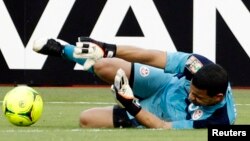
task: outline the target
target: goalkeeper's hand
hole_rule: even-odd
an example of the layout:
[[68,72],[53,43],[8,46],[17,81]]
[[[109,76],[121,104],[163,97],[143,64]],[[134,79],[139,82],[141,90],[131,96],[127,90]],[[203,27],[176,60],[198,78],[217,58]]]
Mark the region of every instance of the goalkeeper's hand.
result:
[[115,78],[114,83],[111,87],[111,89],[115,97],[117,102],[120,106],[125,108],[131,115],[136,116],[139,112],[141,109],[141,107],[139,103],[137,98],[134,97],[132,89],[130,88],[128,80],[125,73],[122,69],[119,69],[116,74]]
[[95,64],[99,59],[109,57],[107,58],[114,57],[116,53],[116,45],[112,44],[109,44],[98,41],[95,40],[87,37],[79,37],[78,40],[77,44],[76,42],[76,47],[74,50],[73,56],[76,58],[85,58],[86,60],[83,66],[83,70],[87,70]]

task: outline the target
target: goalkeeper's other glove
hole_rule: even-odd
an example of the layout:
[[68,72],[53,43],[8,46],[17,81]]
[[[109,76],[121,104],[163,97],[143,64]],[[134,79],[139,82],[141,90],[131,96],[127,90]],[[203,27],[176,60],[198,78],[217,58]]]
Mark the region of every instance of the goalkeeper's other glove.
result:
[[132,116],[136,116],[139,112],[141,109],[141,107],[139,103],[137,98],[134,97],[132,89],[130,88],[128,80],[125,73],[122,69],[119,69],[115,77],[114,83],[111,87],[111,89],[117,101],[117,102],[120,106],[125,108]]
[[73,56],[76,58],[85,58],[86,60],[83,66],[83,70],[87,70],[96,63],[99,59],[104,58],[110,58],[115,56],[117,47],[116,46],[115,44],[109,44],[98,41],[95,40],[88,37],[79,37],[78,40],[77,44],[76,42],[76,47],[74,50]]

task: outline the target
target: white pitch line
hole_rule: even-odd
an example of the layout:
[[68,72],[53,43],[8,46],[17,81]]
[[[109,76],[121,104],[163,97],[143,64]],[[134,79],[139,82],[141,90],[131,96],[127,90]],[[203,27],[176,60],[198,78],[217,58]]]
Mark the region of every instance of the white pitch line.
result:
[[[0,133],[18,133],[16,132],[21,133],[35,133],[50,132],[60,132],[64,131],[69,132],[113,132],[113,131],[118,129],[119,128],[108,129],[100,128],[86,129],[82,128],[68,129],[63,129],[57,130],[59,129],[53,130],[40,129],[36,129],[30,128],[32,129],[24,129],[26,130],[20,129],[21,130],[17,129],[12,129],[4,130],[0,130]],[[153,130],[151,131],[166,130],[164,129],[151,129],[147,128],[143,129],[143,128],[139,130]],[[123,130],[128,130],[124,128]]]
[[[100,105],[110,105],[115,104],[117,103],[107,102],[58,102],[54,101],[56,102],[46,102],[44,103],[55,104],[80,104],[93,105],[91,104]],[[250,106],[250,104],[234,104],[237,106]]]
[[46,102],[44,103],[55,104],[80,104],[93,105],[91,104],[100,105],[111,105],[116,103],[108,102],[58,102],[54,101],[56,102]]
[[236,104],[236,106],[250,106],[250,104]]
[[[50,102],[45,102],[43,103],[54,104],[80,104],[93,105],[93,104],[96,105],[110,105],[115,104],[117,103],[107,102],[69,102],[57,101],[54,101]],[[0,101],[1,104],[3,101]]]
[[14,133],[18,132],[25,133],[38,133],[46,131],[44,130],[37,129],[23,130],[17,130],[11,129],[9,130],[0,130],[0,132],[5,133]]
[[[45,102],[43,103],[54,104],[79,104],[94,105],[112,105],[117,103],[107,102],[69,102],[57,101],[53,101],[51,102]],[[241,104],[239,103],[234,105],[239,106],[250,106],[250,104],[246,103],[248,104]],[[0,101],[1,104],[3,102],[1,101]]]
[[113,129],[102,129],[104,128],[100,129],[96,128],[95,130],[95,128],[91,129],[87,129],[87,130],[83,128],[67,129],[54,130],[50,131],[52,130],[40,129],[36,129],[30,128],[32,129],[26,129],[24,130],[20,129],[22,130],[17,129],[1,130],[0,129],[0,133],[17,133],[15,132],[24,133],[34,133],[49,132],[59,132],[64,131],[69,132],[67,131],[72,132],[102,132],[106,131],[107,132],[111,132],[115,130]]

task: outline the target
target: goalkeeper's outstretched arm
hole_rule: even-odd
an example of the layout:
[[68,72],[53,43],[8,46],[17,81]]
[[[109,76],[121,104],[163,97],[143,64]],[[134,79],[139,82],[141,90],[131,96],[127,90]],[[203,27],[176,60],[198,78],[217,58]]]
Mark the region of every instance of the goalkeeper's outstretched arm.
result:
[[140,110],[140,111],[135,117],[141,124],[148,128],[155,128],[170,129],[172,128],[172,126],[171,122],[167,122],[160,119],[151,113],[148,112],[143,109]]
[[166,63],[167,53],[163,51],[150,49],[146,49],[134,46],[124,45],[117,45],[116,57],[121,58],[128,61],[133,62],[137,62],[160,68],[165,68]]
[[148,111],[143,110],[137,98],[135,97],[134,96],[133,92],[130,86],[129,87],[129,82],[127,77],[125,73],[122,69],[118,69],[114,80],[114,84],[111,86],[111,90],[116,100],[116,101],[120,106],[121,107],[125,108],[129,113],[137,119],[140,123],[146,127],[151,128],[161,128],[170,129],[171,127],[171,123],[163,121],[151,113],[147,112]]
[[145,49],[141,47],[139,47],[128,45],[122,45],[110,44],[102,42],[86,37],[79,37],[79,42],[77,42],[77,47],[74,52],[74,57],[79,58],[83,58],[88,59],[86,66],[88,66],[87,69],[91,66],[97,61],[102,58],[106,58],[117,57],[126,60],[130,62],[136,62],[156,67],[161,68],[165,68],[165,67],[167,60],[166,61],[167,56],[166,52],[158,50],[150,49]]

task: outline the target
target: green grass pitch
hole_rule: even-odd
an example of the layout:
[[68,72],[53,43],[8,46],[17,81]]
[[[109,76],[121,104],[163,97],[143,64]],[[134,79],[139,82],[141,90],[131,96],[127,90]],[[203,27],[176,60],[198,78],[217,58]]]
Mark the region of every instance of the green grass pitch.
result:
[[[3,113],[1,108],[0,113],[0,140],[3,141],[50,141],[118,141],[188,141],[207,141],[207,129],[185,130],[171,130],[149,129],[111,129],[107,128],[83,129],[79,127],[78,120],[80,112],[86,109],[93,107],[109,106],[114,104],[114,100],[109,88],[110,87],[97,87],[93,88],[87,87],[34,87],[41,95],[44,102],[44,110],[42,115],[38,122],[29,127],[17,127],[8,122]],[[250,90],[242,89],[233,89],[238,113],[236,124],[250,124]],[[2,105],[3,98],[7,91],[8,91],[14,87],[6,87],[2,86],[0,89],[0,104]]]

